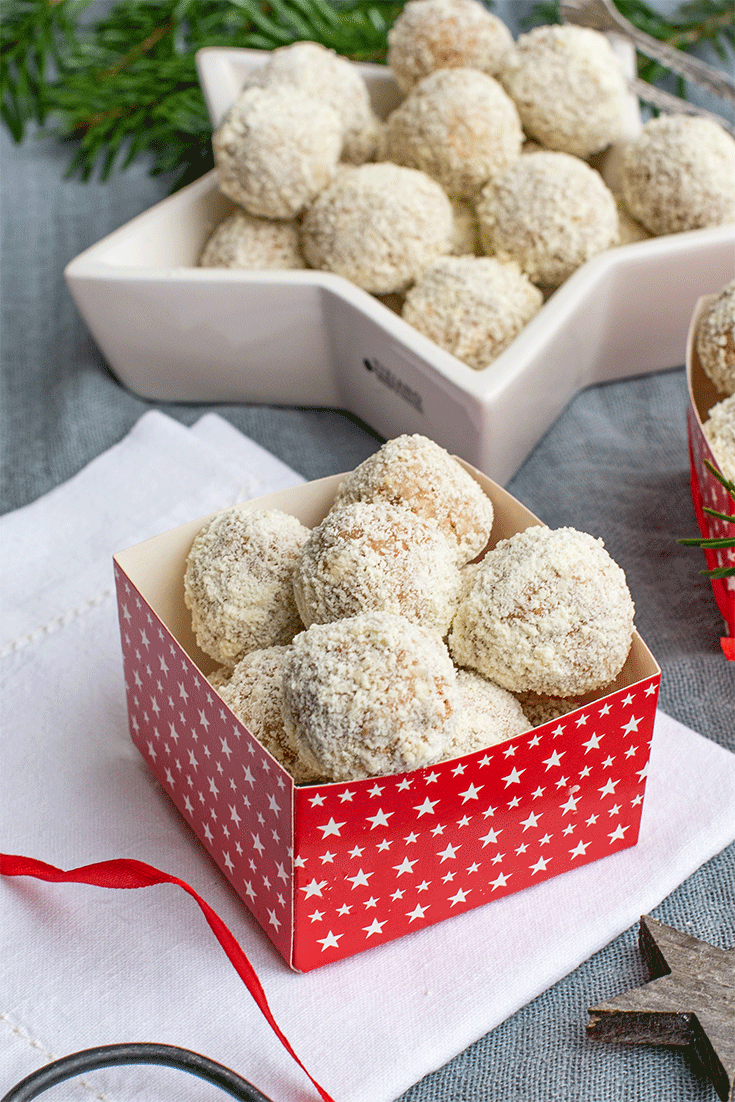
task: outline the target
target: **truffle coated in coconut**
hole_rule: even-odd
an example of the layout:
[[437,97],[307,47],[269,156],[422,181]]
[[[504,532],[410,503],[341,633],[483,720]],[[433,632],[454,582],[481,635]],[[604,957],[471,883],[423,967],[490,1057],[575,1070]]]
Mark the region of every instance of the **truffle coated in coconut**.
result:
[[300,252],[299,228],[295,221],[279,221],[256,217],[243,210],[236,210],[217,226],[205,245],[199,259],[199,266],[209,268],[243,269],[250,270],[279,269],[300,269],[306,267]]
[[359,501],[331,511],[313,531],[302,548],[294,574],[294,596],[303,624],[325,623],[367,611],[390,611],[445,635],[458,606],[462,587],[462,579],[453,548],[436,526],[403,507],[382,501],[364,502]]
[[338,115],[328,106],[298,92],[288,85],[269,88],[245,87],[211,138],[221,191],[253,215],[277,219],[293,219],[329,182],[333,176],[341,153],[343,141],[343,125]]
[[348,780],[406,771],[435,763],[443,757],[453,734],[456,717],[456,672],[440,636],[390,612],[368,612],[324,625],[314,624],[295,638],[284,672],[284,713],[316,769],[336,780]]
[[436,257],[449,252],[454,228],[452,209],[449,199],[439,184],[423,172],[389,163],[377,163],[341,169],[331,185],[319,194],[305,215],[302,225],[302,252],[310,267],[333,272],[344,277],[366,290],[378,294],[403,293]]
[[535,727],[558,718],[574,710],[580,706],[580,702],[574,698],[552,696],[527,691],[514,694],[530,724]]
[[223,666],[219,667],[207,676],[207,681],[218,693],[229,680],[233,671],[231,667]]
[[501,263],[493,257],[441,257],[421,276],[407,294],[402,313],[404,320],[475,370],[483,369],[505,349],[542,305],[543,296],[515,263]]
[[347,476],[339,487],[333,509],[355,501],[384,501],[407,508],[424,520],[437,525],[446,538],[456,549],[457,562],[461,565],[468,563],[484,549],[489,541],[493,520],[493,505],[478,483],[448,452],[433,441],[419,434],[405,434],[388,441]]
[[406,94],[423,78],[436,70],[458,67],[476,69],[494,77],[514,41],[506,25],[477,0],[409,0],[389,31],[387,61],[401,90]]
[[640,135],[625,146],[621,167],[623,197],[630,212],[652,235],[662,235],[735,222],[735,141],[719,124],[708,118],[669,114],[652,119],[645,124]]
[[526,134],[548,148],[584,158],[600,151],[623,137],[627,96],[627,85],[620,65],[606,37],[598,31],[571,25],[546,25],[536,27],[518,38],[514,48],[506,55],[498,78],[516,105]]
[[709,411],[708,418],[703,425],[703,432],[707,440],[721,472],[727,480],[735,482],[735,392],[712,407]]
[[511,693],[473,671],[457,670],[458,705],[455,732],[446,757],[453,758],[495,745],[531,729],[531,724],[526,717],[517,699]]
[[300,549],[311,531],[295,518],[278,510],[258,510],[235,506],[217,513],[197,534],[187,558],[184,581],[184,599],[192,615],[192,625],[199,647],[222,665],[232,667],[247,653],[274,645],[288,644],[302,626],[293,598],[292,575]]
[[270,55],[267,63],[250,78],[248,85],[269,88],[287,86],[333,109],[342,122],[344,138],[342,159],[358,165],[371,158],[375,150],[381,122],[372,108],[367,84],[355,66],[346,59],[319,43],[303,41],[276,48]]
[[500,542],[482,559],[473,587],[457,612],[449,637],[449,647],[456,663],[474,669],[513,692],[530,691],[557,696],[573,696],[605,686],[622,670],[632,642],[634,608],[623,570],[610,558],[601,541],[571,528],[551,529],[535,525]]
[[455,68],[439,70],[424,78],[386,120],[385,149],[388,160],[425,172],[438,181],[451,198],[470,199],[506,165],[520,156],[523,134],[515,105],[497,81],[484,73],[472,69]]
[[302,757],[292,731],[285,728],[283,714],[283,672],[290,647],[276,646],[249,653],[237,664],[227,682],[219,688],[219,694],[234,714],[276,760],[280,762],[297,784],[315,783],[323,778]]
[[483,248],[501,260],[515,260],[533,283],[546,288],[556,288],[583,263],[616,243],[619,227],[615,198],[598,173],[578,158],[560,152],[542,151],[522,155],[482,190],[476,205]]
[[702,368],[718,390],[726,395],[735,394],[735,278],[723,288],[702,313],[697,327],[696,340],[696,349]]

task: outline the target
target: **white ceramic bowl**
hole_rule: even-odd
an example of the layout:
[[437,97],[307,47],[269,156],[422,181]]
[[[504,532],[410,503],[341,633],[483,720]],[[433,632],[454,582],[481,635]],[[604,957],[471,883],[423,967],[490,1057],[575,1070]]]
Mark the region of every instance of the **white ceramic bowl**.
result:
[[[693,303],[703,294],[714,293],[731,278],[735,265],[735,225],[672,235],[612,249],[586,263],[554,293],[514,342],[490,365],[478,373],[418,333],[387,306],[339,276],[316,271],[254,272],[196,268],[197,258],[212,229],[234,206],[218,190],[216,169],[118,229],[74,259],[64,271],[70,292],[101,350],[120,381],[144,398],[190,402],[237,402],[336,407],[349,410],[387,438],[406,432],[422,432],[504,484],[572,397],[585,385],[682,364]],[[209,48],[198,53],[199,75],[214,126],[218,123],[253,68],[264,63],[267,52]],[[360,64],[378,114],[385,115],[401,98],[387,67]],[[631,111],[630,128],[640,125],[637,111]],[[614,154],[601,169],[614,172]]]

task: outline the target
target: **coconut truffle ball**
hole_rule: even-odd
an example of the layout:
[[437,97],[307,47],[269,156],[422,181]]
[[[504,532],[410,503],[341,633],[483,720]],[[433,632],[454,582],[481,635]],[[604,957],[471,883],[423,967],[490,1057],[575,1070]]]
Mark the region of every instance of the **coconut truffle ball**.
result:
[[498,82],[484,73],[471,69],[454,68],[440,70],[425,77],[387,119],[385,134],[385,151],[388,160],[425,172],[440,183],[451,198],[465,199],[474,196],[488,180],[520,155],[523,135],[516,107]]
[[477,371],[484,368],[510,343],[542,305],[543,296],[514,263],[501,263],[493,257],[441,257],[423,274],[407,294],[402,313],[403,319]]
[[277,219],[293,219],[332,179],[342,150],[344,129],[342,121],[332,108],[298,92],[288,85],[270,88],[246,87],[231,107],[212,139],[215,163],[219,173],[220,190],[253,215]]
[[342,122],[344,139],[342,159],[358,165],[369,159],[374,154],[380,126],[380,121],[372,108],[367,84],[356,68],[345,58],[317,42],[297,42],[275,49],[270,55],[266,64],[249,79],[248,85],[269,88],[284,86],[299,94],[305,95],[334,110]]
[[297,269],[306,267],[300,252],[299,229],[295,221],[278,221],[256,217],[242,210],[236,210],[219,224],[206,242],[199,259],[199,266],[209,268],[247,269],[252,270],[275,269]]
[[444,756],[456,723],[456,673],[440,636],[391,613],[370,612],[324,625],[315,624],[296,638],[284,670],[285,717],[313,761],[314,768],[339,781],[411,770],[437,762]]
[[622,569],[610,558],[601,541],[571,528],[550,529],[543,526],[534,526],[501,542],[482,559],[473,588],[460,606],[449,637],[449,648],[457,664],[472,668],[513,692],[528,690],[556,696],[576,695],[604,686],[614,679],[624,664],[632,641],[634,607]]
[[548,148],[584,158],[600,151],[623,137],[628,89],[621,67],[607,39],[598,31],[571,25],[543,25],[518,38],[515,48],[507,54],[498,77],[516,105],[526,134]]
[[702,426],[704,435],[707,440],[721,472],[726,479],[735,482],[735,392],[712,407],[709,411],[708,418]]
[[512,35],[502,20],[492,14],[477,0],[409,0],[388,33],[388,63],[401,90],[406,94],[423,78],[436,70],[459,67],[480,70],[492,76],[496,74],[504,57],[512,46]]
[[704,311],[698,324],[696,338],[696,349],[702,368],[720,392],[728,395],[735,392],[735,278],[724,287]]
[[508,691],[470,670],[457,670],[458,705],[455,732],[446,757],[450,758],[468,754],[499,743],[531,729],[531,724],[526,717],[517,699]]
[[309,266],[342,275],[367,291],[379,294],[402,293],[434,259],[450,250],[454,227],[451,203],[442,188],[424,172],[388,163],[377,163],[342,169],[331,185],[321,192],[306,213],[302,226],[302,250]]
[[558,697],[526,691],[514,694],[530,724],[535,727],[559,718],[580,706],[579,701],[569,697]]
[[525,154],[504,170],[481,191],[477,206],[482,244],[486,251],[501,260],[515,260],[533,283],[546,288],[556,288],[583,263],[616,243],[618,235],[618,216],[615,198],[598,173],[578,158],[559,152],[542,151]]
[[337,509],[355,501],[383,501],[406,507],[424,520],[436,525],[456,550],[457,562],[462,565],[475,558],[488,544],[493,521],[493,504],[475,480],[448,452],[433,441],[419,434],[400,436],[388,441],[376,452],[351,472],[340,485],[333,508]]
[[294,596],[303,624],[325,623],[371,610],[392,612],[445,635],[459,603],[462,581],[454,550],[437,527],[403,507],[382,501],[364,502],[359,501],[330,512],[302,547],[294,575]]
[[670,115],[652,119],[646,123],[640,135],[625,147],[621,168],[623,196],[629,211],[653,235],[667,234],[735,222],[735,140],[713,120],[701,117]]
[[302,626],[293,597],[292,577],[300,549],[311,532],[295,518],[277,510],[254,510],[236,506],[219,513],[203,527],[194,540],[186,562],[184,585],[185,602],[192,615],[192,625],[199,647],[223,666],[233,667],[247,653],[274,645],[288,644]]
[[275,759],[280,762],[297,783],[314,783],[323,778],[302,757],[292,731],[285,728],[283,714],[283,673],[290,647],[276,646],[249,653],[238,663],[227,682],[218,688],[219,694],[235,715]]

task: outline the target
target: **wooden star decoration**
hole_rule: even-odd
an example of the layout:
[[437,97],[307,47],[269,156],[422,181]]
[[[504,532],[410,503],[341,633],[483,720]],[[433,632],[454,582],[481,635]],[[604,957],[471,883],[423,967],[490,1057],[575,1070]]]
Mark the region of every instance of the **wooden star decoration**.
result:
[[690,1046],[723,1102],[735,1102],[735,949],[723,950],[663,924],[648,916],[641,916],[639,932],[639,948],[651,976],[650,982],[591,1008],[588,1035],[597,1040],[632,1043]]

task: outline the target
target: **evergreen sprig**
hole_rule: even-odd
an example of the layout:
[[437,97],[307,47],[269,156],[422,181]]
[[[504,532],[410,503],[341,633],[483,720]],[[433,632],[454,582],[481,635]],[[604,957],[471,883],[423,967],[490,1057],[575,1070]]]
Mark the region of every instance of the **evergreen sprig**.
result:
[[[694,546],[703,549],[719,550],[735,548],[735,535],[718,538],[699,537],[695,538],[683,538],[676,541],[680,544],[686,546]],[[705,458],[704,464],[735,501],[735,482],[728,480],[716,466]],[[721,579],[726,577],[735,576],[735,566],[729,566],[700,571],[712,579]],[[728,514],[717,511],[704,505],[701,510],[711,517],[735,524],[735,513]]]

